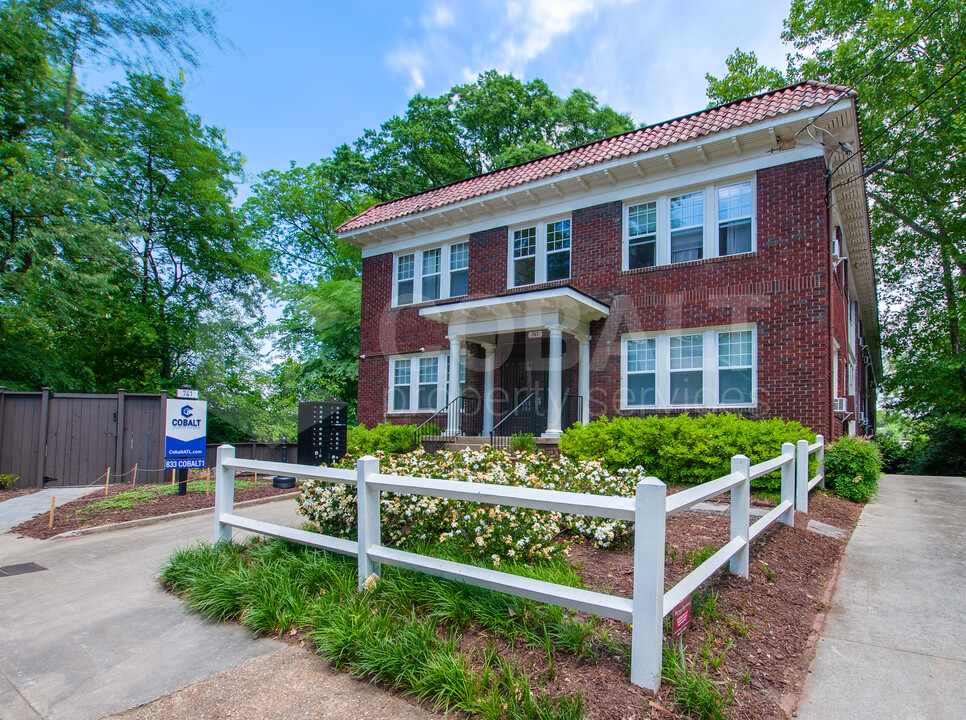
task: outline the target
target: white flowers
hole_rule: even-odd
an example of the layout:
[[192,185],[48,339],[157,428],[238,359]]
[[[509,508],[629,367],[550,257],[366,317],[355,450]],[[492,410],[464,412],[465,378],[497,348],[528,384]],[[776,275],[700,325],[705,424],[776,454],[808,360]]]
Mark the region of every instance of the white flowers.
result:
[[[567,547],[557,536],[565,529],[589,537],[599,546],[608,546],[627,536],[628,523],[584,516],[562,516],[558,513],[421,496],[410,496],[383,492],[381,498],[383,537],[387,543],[404,543],[411,538],[436,538],[441,543],[452,543],[497,567],[501,561],[514,560],[528,562],[551,557]],[[510,454],[486,446],[480,450],[446,451],[431,455],[419,451],[406,455],[380,455],[381,471],[387,474],[421,476],[461,481],[547,488],[606,495],[633,496],[636,484],[645,476],[644,469],[622,470],[612,475],[597,462],[578,461],[541,455]],[[305,481],[299,497],[298,511],[309,519],[316,528],[326,533],[353,536],[356,522],[355,487],[320,481]],[[351,468],[352,460],[345,460],[341,466]]]

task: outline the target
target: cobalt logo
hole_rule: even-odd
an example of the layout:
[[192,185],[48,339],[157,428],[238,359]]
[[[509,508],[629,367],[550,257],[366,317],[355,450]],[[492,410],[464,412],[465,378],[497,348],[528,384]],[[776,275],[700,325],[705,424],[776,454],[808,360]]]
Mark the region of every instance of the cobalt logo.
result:
[[192,408],[190,405],[186,405],[181,408],[181,415],[186,418],[190,418],[192,415]]

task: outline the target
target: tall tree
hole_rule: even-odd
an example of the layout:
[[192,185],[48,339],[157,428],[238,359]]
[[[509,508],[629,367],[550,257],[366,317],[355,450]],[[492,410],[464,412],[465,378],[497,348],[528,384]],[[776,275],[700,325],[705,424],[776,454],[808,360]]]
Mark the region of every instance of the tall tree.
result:
[[881,295],[885,302],[884,337],[893,370],[887,382],[894,401],[902,408],[921,415],[960,412],[966,404],[966,363],[962,326],[966,304],[966,216],[963,203],[966,181],[966,35],[963,30],[966,7],[964,0],[918,0],[914,2],[794,0],[782,38],[794,48],[786,73],[762,67],[752,55],[737,51],[728,60],[728,74],[720,79],[709,75],[709,96],[713,103],[729,101],[750,88],[760,90],[810,76],[858,89],[871,210],[873,238]]
[[111,201],[103,220],[116,228],[125,252],[137,264],[119,270],[115,282],[124,294],[116,302],[126,304],[122,320],[151,341],[150,358],[156,373],[153,380],[167,386],[183,372],[196,345],[196,327],[232,311],[248,317],[259,315],[259,290],[268,270],[268,253],[253,244],[231,202],[243,167],[241,157],[227,148],[221,131],[207,126],[186,110],[179,86],[152,75],[129,74],[127,84],[116,84],[95,109],[102,129],[104,152],[113,160],[98,179],[98,187]]

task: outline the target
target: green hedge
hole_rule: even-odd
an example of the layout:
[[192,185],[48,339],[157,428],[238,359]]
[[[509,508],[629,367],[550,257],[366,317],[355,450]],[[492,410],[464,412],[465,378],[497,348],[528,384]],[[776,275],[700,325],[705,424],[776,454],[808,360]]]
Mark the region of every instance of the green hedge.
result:
[[[415,438],[414,433],[417,425],[395,425],[387,421],[369,430],[362,425],[348,428],[347,437],[347,456],[357,457],[381,451],[388,453],[398,453],[409,452],[415,449]],[[429,434],[438,434],[440,429],[433,425],[423,429]]]
[[882,465],[881,454],[876,444],[862,438],[846,436],[827,447],[825,458],[825,467],[826,487],[842,498],[857,502],[865,502],[875,494]]
[[[806,439],[814,443],[815,435],[799,423],[777,419],[753,421],[731,413],[692,417],[686,414],[674,417],[628,417],[602,418],[587,425],[578,424],[565,432],[560,441],[560,450],[571,457],[588,460],[600,460],[610,469],[643,466],[648,474],[672,485],[703,483],[729,473],[732,455],[741,454],[748,456],[753,464],[777,457],[783,443]],[[780,490],[780,472],[752,481],[752,488],[771,491]]]

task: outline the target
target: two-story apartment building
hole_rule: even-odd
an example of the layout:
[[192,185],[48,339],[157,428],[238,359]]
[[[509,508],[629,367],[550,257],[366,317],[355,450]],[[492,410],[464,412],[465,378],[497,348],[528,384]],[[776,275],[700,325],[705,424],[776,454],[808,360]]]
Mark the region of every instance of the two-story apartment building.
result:
[[877,304],[855,94],[842,87],[808,81],[370,208],[341,226],[339,236],[363,249],[363,285],[358,417],[366,424],[421,421],[448,407],[450,432],[486,434],[521,405],[537,416],[539,433],[554,438],[573,421],[605,416],[733,411],[750,417],[795,419],[827,437],[874,432],[876,379],[881,373]]

